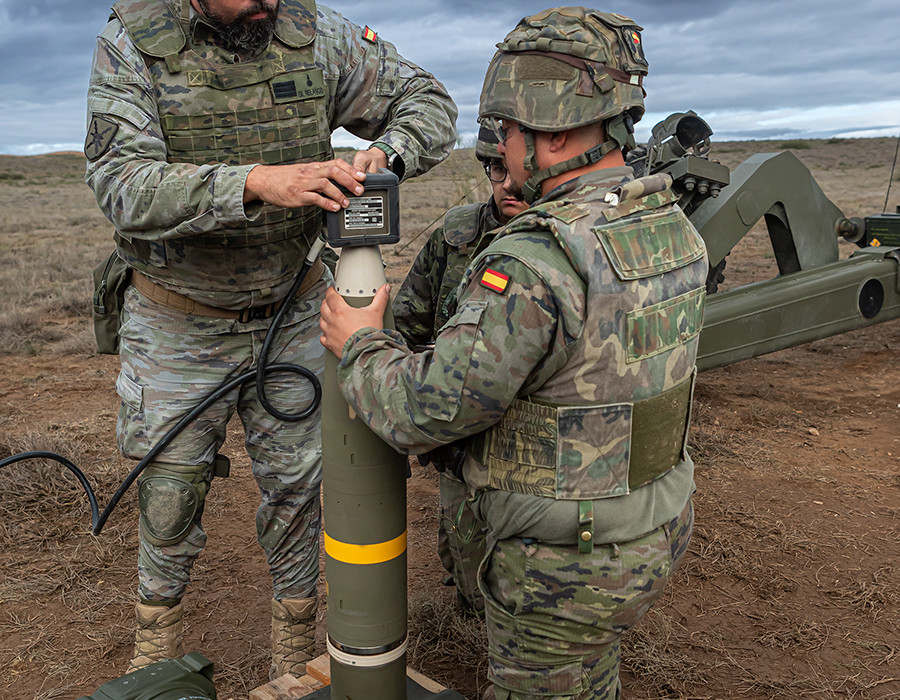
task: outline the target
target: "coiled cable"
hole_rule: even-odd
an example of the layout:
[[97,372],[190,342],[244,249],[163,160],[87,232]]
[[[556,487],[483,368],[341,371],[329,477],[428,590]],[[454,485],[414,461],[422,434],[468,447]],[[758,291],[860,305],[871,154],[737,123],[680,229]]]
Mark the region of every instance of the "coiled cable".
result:
[[[148,452],[129,473],[118,488],[101,514],[94,491],[84,473],[70,460],[53,452],[35,451],[16,454],[0,460],[0,468],[22,461],[33,459],[47,459],[60,463],[73,473],[87,494],[92,518],[92,534],[99,535],[110,515],[124,494],[145,468],[180,434],[183,429],[223,396],[251,379],[255,381],[258,398],[268,413],[285,422],[297,422],[310,417],[317,409],[321,401],[321,385],[314,373],[304,366],[288,363],[267,364],[269,351],[291,302],[325,245],[324,239],[317,238],[310,250],[288,293],[282,301],[268,329],[257,366],[223,383],[183,416]],[[264,385],[266,377],[276,373],[298,374],[311,383],[314,395],[308,406],[300,412],[292,414],[283,412],[275,408],[266,396]]]

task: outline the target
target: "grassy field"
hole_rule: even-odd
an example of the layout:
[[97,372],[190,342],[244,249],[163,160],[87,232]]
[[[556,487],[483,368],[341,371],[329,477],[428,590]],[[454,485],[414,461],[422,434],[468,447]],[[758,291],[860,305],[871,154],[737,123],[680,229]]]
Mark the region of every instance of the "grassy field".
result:
[[[887,324],[704,373],[698,382],[692,443],[698,464],[697,524],[690,557],[661,602],[626,641],[623,680],[629,698],[900,698],[900,593],[895,582],[900,565],[900,483],[898,322]],[[82,181],[84,162],[80,153],[0,158],[0,437],[0,457],[36,449],[58,451],[87,469],[102,507],[132,465],[117,454],[115,444],[117,358],[95,355],[91,321],[91,271],[112,249],[112,229]],[[131,648],[137,510],[133,492],[128,494],[100,537],[90,537],[84,494],[73,480],[54,465],[36,462],[0,470],[0,696],[10,700],[67,698],[87,693],[124,670]],[[249,475],[238,426],[231,426],[226,449],[237,475],[212,491],[205,519],[211,542],[194,571],[186,624],[188,645],[215,660],[219,698],[240,698],[266,680],[269,624],[267,574],[254,540],[255,485]],[[458,615],[453,590],[439,586],[444,574],[435,555],[437,487],[433,472],[422,469],[410,480],[410,665],[475,699],[485,686],[486,648],[481,624]],[[827,195],[850,217],[882,212],[896,143],[893,139],[715,143],[711,156],[732,168],[753,153],[791,150],[811,170]],[[384,251],[390,281],[399,282],[429,233],[450,205],[487,198],[488,185],[470,149],[459,150],[430,173],[401,185],[401,243]],[[725,283],[742,284],[774,275],[774,259],[759,226],[731,253]],[[900,202],[900,176],[895,175],[888,211]],[[845,258],[854,248],[840,245]]]
[[[6,298],[0,314],[0,353],[23,354],[91,352],[93,340],[89,326],[91,270],[104,259],[112,245],[112,227],[98,209],[89,190],[83,183],[84,158],[79,154],[54,154],[32,157],[0,157],[0,257],[4,263],[0,272],[0,286]],[[835,139],[821,141],[728,142],[714,145],[711,157],[732,168],[752,154],[790,149],[810,168],[827,194],[849,217],[882,211],[895,144],[893,139]],[[427,174],[401,185],[401,243],[384,251],[393,283],[400,280],[429,233],[451,205],[487,199],[488,184],[470,149],[461,149]],[[893,202],[900,196],[900,183],[893,188]]]

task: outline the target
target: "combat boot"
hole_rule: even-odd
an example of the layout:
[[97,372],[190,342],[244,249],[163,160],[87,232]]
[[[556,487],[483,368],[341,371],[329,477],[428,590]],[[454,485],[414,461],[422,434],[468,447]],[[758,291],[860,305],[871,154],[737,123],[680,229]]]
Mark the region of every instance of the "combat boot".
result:
[[310,598],[273,600],[272,613],[272,641],[273,645],[272,662],[270,670],[270,681],[289,673],[298,678],[305,674],[306,662],[312,659],[315,644],[317,597]]
[[182,620],[183,606],[181,602],[172,607],[145,604],[138,601],[136,605],[136,614],[137,626],[134,653],[127,673],[131,673],[151,664],[166,659],[179,658],[184,656],[182,630]]

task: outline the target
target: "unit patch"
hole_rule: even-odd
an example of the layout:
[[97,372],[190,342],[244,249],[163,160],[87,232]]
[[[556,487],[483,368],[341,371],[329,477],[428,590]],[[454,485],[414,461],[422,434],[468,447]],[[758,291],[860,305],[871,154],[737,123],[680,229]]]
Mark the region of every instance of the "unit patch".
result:
[[377,43],[377,34],[367,26],[366,26],[363,32],[362,37],[363,39],[372,43]]
[[503,293],[506,289],[509,282],[509,276],[489,268],[487,268],[480,281],[481,285],[496,292]]
[[631,53],[634,60],[640,63],[646,63],[646,59],[643,50],[640,34],[635,29],[626,27],[624,31],[627,45]]
[[113,138],[118,130],[118,124],[105,116],[96,115],[92,115],[92,119],[88,129],[84,148],[84,152],[88,160],[92,162],[99,158],[108,150]]
[[326,91],[323,73],[322,69],[312,69],[314,70],[296,72],[273,79],[270,84],[272,89],[274,103],[279,104],[289,102],[306,100],[325,97]]

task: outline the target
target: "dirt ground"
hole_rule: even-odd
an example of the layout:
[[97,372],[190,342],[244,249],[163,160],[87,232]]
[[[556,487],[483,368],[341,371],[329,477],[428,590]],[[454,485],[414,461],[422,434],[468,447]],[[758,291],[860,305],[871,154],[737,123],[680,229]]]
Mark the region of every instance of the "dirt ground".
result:
[[[698,380],[691,442],[697,467],[696,526],[688,557],[660,602],[625,641],[622,685],[627,698],[900,698],[900,367],[900,322],[894,321],[702,373]],[[131,491],[99,537],[91,537],[89,511],[82,491],[54,467],[13,466],[0,482],[0,699],[77,698],[124,671],[132,648],[137,508]],[[186,645],[214,661],[219,698],[241,698],[266,680],[270,621],[270,591],[264,560],[255,542],[254,515],[257,495],[236,425],[232,425],[224,452],[233,460],[232,478],[214,484],[204,519],[210,542],[197,564],[186,603]],[[0,457],[30,449],[53,449],[80,463],[96,486],[101,509],[131,466],[115,452],[117,358],[80,352],[5,355],[0,360]],[[440,585],[445,574],[435,554],[437,483],[434,473],[418,467],[409,482],[410,665],[475,699],[484,686],[484,646],[479,623],[458,616],[453,589]],[[59,335],[83,333],[82,323],[58,317]],[[757,237],[743,253],[762,261],[765,241]],[[402,275],[409,257],[390,259],[392,276]],[[731,283],[744,283],[743,272],[736,271]]]

